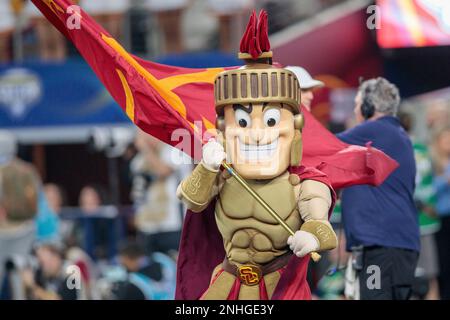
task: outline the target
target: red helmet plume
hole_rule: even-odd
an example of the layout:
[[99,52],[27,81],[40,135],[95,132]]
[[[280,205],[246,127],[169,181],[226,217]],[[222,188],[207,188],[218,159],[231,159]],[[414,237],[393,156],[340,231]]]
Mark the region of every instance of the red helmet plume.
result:
[[266,10],[261,10],[258,19],[254,10],[251,15],[244,34],[241,40],[240,45],[240,54],[246,53],[250,55],[253,59],[257,59],[262,53],[270,51],[270,44],[268,36],[268,16]]

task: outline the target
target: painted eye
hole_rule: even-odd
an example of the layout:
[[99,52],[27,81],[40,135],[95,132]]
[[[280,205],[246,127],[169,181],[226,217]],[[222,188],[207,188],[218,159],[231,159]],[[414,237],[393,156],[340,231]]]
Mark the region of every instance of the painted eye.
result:
[[235,112],[235,120],[238,125],[243,128],[250,127],[251,125],[251,119],[249,114],[243,110],[239,109],[238,108]]
[[264,114],[263,119],[266,126],[271,127],[275,126],[276,125],[280,122],[280,110],[278,109],[268,109],[268,110],[264,112]]

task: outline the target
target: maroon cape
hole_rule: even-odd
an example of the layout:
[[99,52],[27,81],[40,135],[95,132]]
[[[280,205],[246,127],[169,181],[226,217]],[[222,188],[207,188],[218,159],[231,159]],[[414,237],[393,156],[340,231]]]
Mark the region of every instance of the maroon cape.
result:
[[[208,287],[214,268],[222,262],[225,256],[223,241],[216,224],[214,211],[215,207],[215,200],[208,207],[208,208],[198,214],[188,210],[186,215],[181,238],[178,261],[176,299],[195,300],[200,298],[200,297]],[[307,268],[309,259],[309,255],[303,258],[298,258],[293,255],[281,276],[280,280],[271,299],[285,299],[289,300],[300,299],[310,299],[310,291],[306,279]],[[302,166],[289,168],[290,173],[298,174],[301,180],[315,180],[324,183],[329,186],[332,191],[333,198],[333,203],[330,209],[329,214],[333,211],[336,196],[327,175],[317,169]]]

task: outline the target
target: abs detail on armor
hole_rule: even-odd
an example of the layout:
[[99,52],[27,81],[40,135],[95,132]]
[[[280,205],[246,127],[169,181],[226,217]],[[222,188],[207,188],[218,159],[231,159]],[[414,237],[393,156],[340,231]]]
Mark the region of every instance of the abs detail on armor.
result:
[[[286,253],[289,249],[286,243],[289,234],[269,215],[265,211],[234,179],[227,179],[221,189],[216,206],[216,222],[224,241],[226,254],[231,263],[240,264],[252,264],[259,265],[267,263]],[[289,181],[289,174],[285,173],[279,177],[263,183],[256,181],[247,180],[250,186],[271,205],[285,222],[294,230],[298,230],[302,222],[297,206],[298,194],[295,187]]]

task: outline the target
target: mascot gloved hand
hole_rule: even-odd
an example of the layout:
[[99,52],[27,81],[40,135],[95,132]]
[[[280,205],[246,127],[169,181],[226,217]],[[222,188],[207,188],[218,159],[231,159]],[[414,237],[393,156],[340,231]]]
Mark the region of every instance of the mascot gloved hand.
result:
[[214,139],[210,139],[203,147],[202,152],[202,161],[205,167],[213,171],[218,171],[223,160],[226,159],[226,154],[222,145]]
[[290,236],[287,241],[290,248],[297,257],[303,257],[312,252],[317,251],[320,247],[320,243],[316,236],[310,233],[305,231],[300,230],[295,232],[294,236]]

